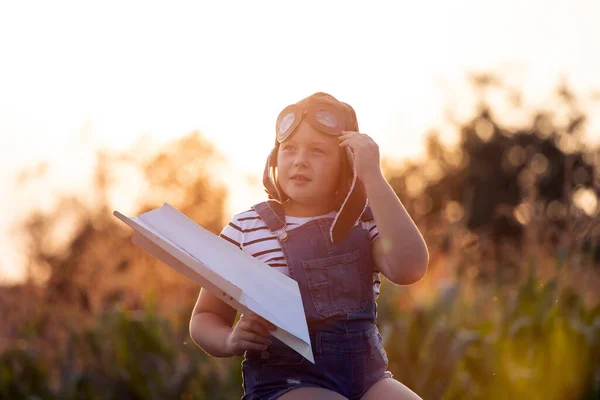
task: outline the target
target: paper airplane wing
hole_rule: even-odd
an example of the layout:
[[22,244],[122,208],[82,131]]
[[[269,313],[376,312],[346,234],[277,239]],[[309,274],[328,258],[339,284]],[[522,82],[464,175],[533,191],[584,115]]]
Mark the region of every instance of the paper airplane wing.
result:
[[133,229],[132,242],[242,313],[254,312],[274,324],[278,328],[271,334],[314,363],[306,321],[299,290],[296,282],[240,250],[232,244],[207,231],[166,203],[163,207],[153,210],[138,217],[129,218],[115,210],[114,215]]

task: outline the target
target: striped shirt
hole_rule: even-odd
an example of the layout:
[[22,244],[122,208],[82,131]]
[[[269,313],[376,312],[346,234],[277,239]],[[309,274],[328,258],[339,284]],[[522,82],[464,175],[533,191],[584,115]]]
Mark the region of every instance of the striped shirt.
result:
[[[282,273],[289,276],[288,266],[281,247],[276,235],[269,230],[265,223],[253,209],[234,215],[232,220],[222,231],[220,236],[238,247],[242,250]],[[311,217],[296,217],[286,216],[286,227],[288,231],[298,227],[312,220],[320,218],[335,218],[337,211],[333,211],[326,215]],[[360,222],[363,228],[369,231],[370,239],[372,243],[379,235],[377,227],[374,220],[364,222]],[[379,295],[380,285],[381,282],[379,272],[373,271],[373,288],[376,299]]]

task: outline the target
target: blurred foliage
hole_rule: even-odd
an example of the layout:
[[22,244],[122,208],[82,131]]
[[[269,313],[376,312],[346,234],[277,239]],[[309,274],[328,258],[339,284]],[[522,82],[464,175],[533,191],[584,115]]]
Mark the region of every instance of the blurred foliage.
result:
[[209,357],[187,338],[187,329],[173,330],[173,324],[157,316],[156,311],[150,309],[140,312],[132,312],[116,309],[98,315],[94,323],[81,331],[70,331],[60,358],[50,363],[24,341],[3,353],[0,358],[0,398],[13,399],[27,398],[60,399],[228,399],[241,396],[241,384],[239,380],[241,359],[237,357],[227,360],[215,360]]
[[[472,119],[454,123],[460,138],[455,148],[446,147],[435,133],[428,137],[426,159],[386,170],[388,180],[427,239],[431,257],[428,275],[419,283],[405,287],[383,282],[377,316],[394,376],[426,399],[600,399],[599,223],[600,152],[582,142],[587,120],[579,101],[564,84],[559,87],[552,110],[532,110],[530,121],[510,129],[499,122],[486,96],[490,89],[504,88],[498,78],[488,75],[475,75],[472,79],[480,101]],[[242,397],[241,358],[218,359],[207,356],[189,339],[188,322],[199,288],[130,243],[130,231],[112,216],[114,191],[139,195],[135,215],[168,202],[216,234],[226,222],[223,208],[227,193],[218,178],[220,158],[201,136],[195,133],[174,142],[158,153],[140,151],[123,154],[97,153],[94,193],[87,198],[68,196],[61,198],[54,209],[32,213],[23,223],[23,232],[28,239],[29,281],[0,289],[0,399],[228,399]],[[506,95],[520,110],[519,96],[507,89]],[[72,233],[65,239],[55,233],[66,230]],[[45,168],[41,168],[37,178],[44,179]]]
[[439,290],[436,300],[426,306],[418,306],[404,312],[397,308],[398,296],[406,295],[402,290],[386,287],[379,302],[380,308],[379,322],[390,361],[390,369],[399,380],[410,387],[425,399],[501,399],[505,398],[526,399],[598,399],[600,394],[600,306],[587,309],[573,287],[559,288],[556,277],[545,283],[532,273],[528,279],[509,292],[478,286],[476,296],[469,296],[466,281],[454,282]]
[[[470,119],[460,122],[450,119],[447,123],[458,131],[458,144],[452,148],[444,145],[438,132],[433,131],[427,136],[425,160],[410,161],[399,167],[389,167],[386,172],[390,183],[415,221],[423,232],[430,248],[435,253],[447,255],[450,249],[461,250],[460,258],[476,257],[459,268],[477,264],[479,279],[500,283],[522,280],[522,258],[538,257],[537,250],[550,251],[552,258],[563,264],[573,256],[583,257],[588,264],[600,263],[600,148],[592,148],[584,139],[588,119],[584,112],[584,101],[576,97],[564,82],[560,84],[546,109],[525,110],[519,100],[522,96],[513,89],[503,86],[500,79],[492,75],[481,74],[472,78],[479,95],[477,108]],[[492,110],[490,92],[507,98],[509,115],[528,115],[527,121],[513,126],[502,124]]]

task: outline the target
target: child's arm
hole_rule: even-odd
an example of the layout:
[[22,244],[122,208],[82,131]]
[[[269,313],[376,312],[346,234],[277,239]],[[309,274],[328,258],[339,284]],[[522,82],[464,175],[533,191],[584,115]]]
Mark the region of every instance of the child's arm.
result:
[[190,335],[193,341],[207,353],[215,357],[229,357],[242,354],[247,350],[265,350],[270,342],[270,330],[275,327],[257,315],[242,315],[237,323],[232,329],[237,311],[205,290],[201,290],[190,320]]
[[375,263],[379,271],[391,281],[397,284],[409,285],[418,281],[425,275],[429,259],[427,247],[423,237],[393,190],[382,175],[369,179],[365,184],[371,210],[380,236],[373,243],[373,251]]
[[227,351],[227,338],[232,331],[232,327],[237,314],[236,310],[202,288],[191,316],[190,325],[190,335],[193,341],[207,353],[212,356],[217,357],[229,357],[234,355]]
[[350,147],[354,155],[356,172],[365,186],[369,203],[380,235],[373,243],[374,257],[378,270],[391,281],[397,284],[408,285],[420,280],[425,274],[429,260],[429,256],[426,244],[421,234],[408,213],[384,177],[381,170],[378,145],[367,135],[356,132],[347,132],[340,136],[340,147]]

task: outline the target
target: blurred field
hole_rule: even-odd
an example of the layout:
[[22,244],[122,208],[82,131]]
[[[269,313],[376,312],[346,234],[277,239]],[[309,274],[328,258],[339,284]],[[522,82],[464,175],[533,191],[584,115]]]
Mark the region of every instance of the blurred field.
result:
[[[600,399],[600,151],[582,142],[587,127],[581,101],[566,85],[556,89],[556,107],[550,110],[529,110],[529,119],[519,127],[508,127],[496,118],[486,95],[488,89],[504,90],[494,77],[483,75],[472,78],[481,95],[474,119],[453,127],[461,133],[459,146],[447,149],[434,131],[428,138],[426,160],[385,167],[387,178],[425,236],[432,258],[426,278],[411,287],[396,287],[384,280],[378,316],[393,375],[426,399]],[[161,153],[135,158],[122,154],[98,154],[94,194],[89,198],[64,197],[51,212],[33,212],[22,223],[22,233],[27,237],[28,282],[0,288],[0,399],[229,399],[241,397],[240,358],[210,359],[190,341],[187,324],[199,288],[130,244],[130,231],[112,217],[111,199],[117,186],[135,188],[141,201],[136,214],[168,202],[216,234],[229,218],[222,209],[228,192],[212,168],[221,161],[211,146],[196,132],[172,144]],[[25,177],[22,185],[32,185],[44,176],[42,171]],[[517,97],[504,93],[513,108],[521,109]]]

